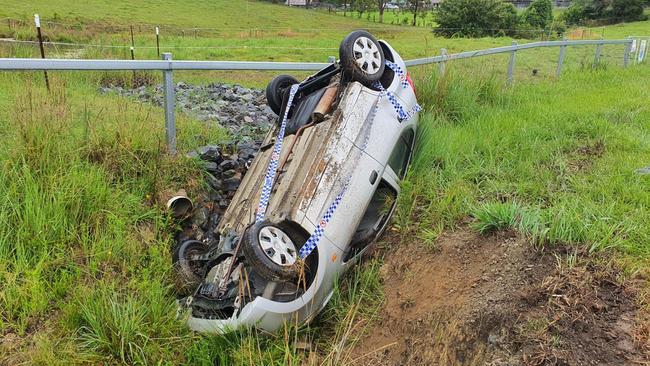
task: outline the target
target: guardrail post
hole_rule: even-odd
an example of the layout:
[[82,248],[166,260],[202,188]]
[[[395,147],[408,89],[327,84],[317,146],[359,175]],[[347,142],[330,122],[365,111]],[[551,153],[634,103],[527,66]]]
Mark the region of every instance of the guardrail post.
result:
[[598,43],[596,48],[594,62],[592,69],[597,67],[599,63],[603,45],[602,43]]
[[[514,72],[516,57],[516,47],[511,53],[508,69],[507,83],[509,86],[513,84],[514,78]],[[513,46],[517,47],[517,42],[513,40],[512,45]]]
[[[566,47],[568,47],[564,44],[563,43],[560,47],[560,51],[558,63],[556,71],[556,77],[560,78],[561,74],[563,65],[565,57]],[[563,38],[563,41],[566,41],[566,38]]]
[[162,59],[166,61],[170,61],[167,69],[163,71],[164,87],[164,102],[166,135],[167,139],[168,150],[170,154],[176,154],[176,135],[175,116],[174,112],[175,108],[175,95],[171,65],[172,55],[171,53],[162,53]]
[[628,67],[629,63],[629,59],[631,51],[632,43],[633,41],[630,39],[628,43],[626,44],[624,56],[624,67]]
[[442,77],[443,77],[446,71],[446,65],[448,53],[446,49],[447,48],[441,48],[441,51],[442,61],[438,63],[438,70],[441,78]]

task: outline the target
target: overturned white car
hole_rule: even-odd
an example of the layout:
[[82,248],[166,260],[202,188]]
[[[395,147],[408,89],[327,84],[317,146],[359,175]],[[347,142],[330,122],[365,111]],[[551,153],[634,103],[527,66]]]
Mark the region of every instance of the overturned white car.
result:
[[245,324],[273,332],[286,323],[304,323],[314,318],[330,299],[336,279],[353,265],[384,230],[393,212],[400,189],[398,183],[405,175],[413,149],[419,108],[413,86],[401,56],[385,42],[378,41],[366,31],[354,31],[340,45],[340,60],[301,82],[288,75],[277,76],[269,85],[266,92],[269,105],[279,115],[277,126],[270,131],[218,226],[219,243],[209,247],[198,241],[186,241],[179,246],[174,256],[178,269],[201,279],[192,295],[180,301],[181,309],[189,312],[189,327],[197,331],[223,332]]

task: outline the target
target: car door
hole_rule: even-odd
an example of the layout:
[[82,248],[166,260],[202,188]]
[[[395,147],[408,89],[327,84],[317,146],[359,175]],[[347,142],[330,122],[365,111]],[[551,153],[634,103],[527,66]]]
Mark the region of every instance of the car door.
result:
[[390,155],[381,178],[367,207],[357,226],[354,234],[350,243],[344,252],[344,261],[346,265],[353,262],[361,256],[367,249],[385,230],[397,206],[397,197],[400,191],[399,181],[405,177],[412,154],[415,136],[415,131],[411,128],[406,128],[399,137],[393,148],[389,149]]

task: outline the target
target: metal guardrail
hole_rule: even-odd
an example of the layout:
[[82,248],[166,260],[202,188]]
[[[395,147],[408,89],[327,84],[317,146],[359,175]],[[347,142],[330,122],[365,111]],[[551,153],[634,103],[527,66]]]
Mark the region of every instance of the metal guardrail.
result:
[[[327,63],[273,62],[221,61],[173,61],[171,53],[164,53],[161,60],[97,60],[63,59],[5,58],[0,58],[0,71],[43,70],[102,70],[123,71],[150,70],[163,72],[165,120],[168,148],[171,153],[176,153],[175,102],[175,95],[173,81],[173,71],[190,70],[244,70],[277,71],[281,70],[292,71],[313,71],[321,69],[336,61],[334,57],[330,57]],[[450,54],[445,49],[441,49],[441,55],[404,61],[408,67],[429,64],[438,64],[440,72],[444,73],[446,61],[471,58],[506,53],[510,53],[508,68],[507,81],[510,86],[514,80],[514,71],[517,51],[546,47],[561,47],[555,76],[560,76],[565,56],[566,46],[596,46],[594,61],[594,67],[599,64],[603,45],[626,45],[623,60],[624,67],[628,66],[633,39],[623,39],[621,40],[570,40],[536,42],[518,45],[516,41],[508,46]]]
[[163,60],[91,60],[69,59],[44,59],[22,58],[11,58],[9,59],[0,59],[0,70],[102,70],[106,71],[129,70],[177,71],[184,70],[249,70],[274,71],[283,70],[306,71],[319,70],[329,65],[329,63],[270,62],[226,61],[183,61]]

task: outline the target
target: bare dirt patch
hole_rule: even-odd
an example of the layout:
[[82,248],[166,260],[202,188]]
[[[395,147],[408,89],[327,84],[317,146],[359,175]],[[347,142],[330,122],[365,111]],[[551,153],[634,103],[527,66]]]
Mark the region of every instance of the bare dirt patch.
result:
[[567,248],[537,250],[513,233],[501,233],[485,238],[466,229],[441,236],[435,250],[423,248],[414,243],[395,246],[386,257],[382,270],[386,300],[378,320],[366,332],[351,353],[350,359],[357,365],[629,365],[646,364],[650,359],[645,348],[647,331],[639,303],[638,281],[623,281],[619,271],[608,261],[587,257]]

